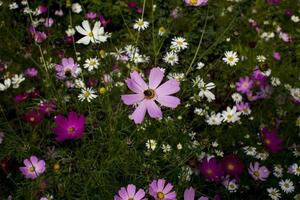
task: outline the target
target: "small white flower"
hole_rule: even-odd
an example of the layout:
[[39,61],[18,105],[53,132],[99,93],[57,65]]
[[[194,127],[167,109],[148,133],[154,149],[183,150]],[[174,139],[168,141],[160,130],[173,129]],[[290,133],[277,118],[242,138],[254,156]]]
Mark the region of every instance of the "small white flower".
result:
[[291,173],[297,176],[300,176],[300,166],[296,163],[292,164],[289,168]]
[[169,73],[167,76],[168,79],[176,79],[177,81],[181,81],[185,80],[185,74],[183,73]]
[[5,79],[4,82],[5,83],[0,83],[0,91],[3,91],[8,89],[11,85],[11,79],[7,78],[9,79]]
[[90,72],[94,70],[94,69],[98,69],[99,64],[99,60],[96,58],[90,58],[85,60],[84,68],[87,68]]
[[291,18],[292,21],[296,23],[298,23],[300,20],[300,18],[298,16],[292,15]]
[[215,142],[212,142],[212,147],[218,147],[219,145],[217,141],[213,141]]
[[258,153],[257,152],[255,147],[251,147],[247,146],[243,148],[245,153],[247,154],[245,155],[254,156]]
[[281,165],[276,165],[274,166],[273,175],[278,178],[279,178],[283,176],[283,167],[282,169]]
[[237,110],[235,106],[232,109],[229,107],[226,108],[228,109],[222,112],[223,121],[229,123],[233,123],[240,120],[240,117],[239,117],[241,113],[239,112],[237,112]]
[[279,183],[279,185],[284,192],[288,194],[289,193],[290,193],[294,192],[295,188],[294,184],[293,183],[290,179],[285,179],[287,180],[281,180]]
[[201,62],[198,62],[197,64],[197,68],[195,68],[199,70],[202,69],[205,65],[205,64]]
[[292,88],[290,91],[291,96],[297,101],[300,101],[300,88]]
[[271,82],[272,86],[276,87],[277,86],[281,85],[280,79],[276,77],[271,77]]
[[166,29],[164,27],[160,27],[158,31],[158,35],[161,36],[162,36],[166,33]]
[[86,20],[85,20],[82,22],[82,26],[76,26],[75,29],[81,34],[85,36],[76,42],[77,43],[79,43],[87,45],[91,42],[94,43],[101,43],[106,42],[109,37],[111,37],[111,34],[104,32],[104,29],[101,25],[100,21],[97,21],[94,26],[92,30],[91,31],[91,27],[88,21]]
[[15,2],[9,4],[9,9],[12,10],[17,9],[19,7],[17,3]]
[[177,145],[177,149],[180,150],[183,148],[181,143],[178,143]]
[[1,2],[0,0],[0,6],[4,5],[3,4],[2,0]]
[[96,92],[91,88],[82,88],[81,93],[78,97],[80,101],[88,100],[86,101],[91,102],[91,100],[96,98],[98,96],[94,93]]
[[261,152],[259,153],[254,157],[261,160],[266,160],[268,158],[269,154],[266,152]]
[[56,10],[54,14],[57,16],[63,16],[64,15],[63,10],[59,9],[61,10]]
[[172,66],[176,64],[178,64],[178,57],[176,53],[172,51],[171,52],[167,52],[165,56],[163,58],[164,62],[171,65]]
[[196,80],[193,82],[198,82],[197,84],[199,89],[200,89],[198,96],[202,98],[205,96],[206,97],[208,102],[210,102],[214,100],[215,100],[215,96],[210,90],[214,89],[215,88],[215,84],[212,82],[206,84],[203,80],[204,79],[199,79],[198,81],[196,77]]
[[147,28],[148,28],[149,24],[149,22],[145,21],[144,20],[140,18],[141,19],[136,20],[135,25],[134,23],[133,28],[139,31],[144,30]]
[[83,79],[76,79],[75,82],[75,87],[79,89],[84,88],[85,88],[85,84],[84,83],[82,80]]
[[76,32],[75,29],[70,27],[71,28],[69,28],[65,31],[68,37],[70,37],[76,34],[74,33]]
[[172,150],[170,145],[168,144],[163,144],[162,147],[163,152],[166,153],[171,152],[171,150]]
[[242,95],[238,93],[233,93],[231,97],[232,97],[233,101],[237,103],[242,101]]
[[181,37],[176,37],[172,39],[171,45],[171,49],[177,49],[175,50],[180,51],[186,49],[188,45],[188,43],[187,43],[185,38]]
[[267,191],[268,192],[268,196],[273,200],[279,200],[281,198],[281,194],[278,189],[274,188],[268,188]]
[[210,116],[207,116],[206,122],[210,125],[220,125],[222,123],[223,119],[221,115],[221,113],[213,114],[215,113],[211,114]]
[[78,13],[82,12],[82,6],[78,3],[73,3],[71,8],[74,13]]
[[239,60],[237,53],[232,51],[226,51],[225,54],[225,58],[224,56],[223,61],[227,64],[231,66],[235,66]]
[[28,1],[26,0],[22,0],[21,3],[23,5],[27,5]]
[[262,55],[259,55],[256,57],[257,61],[262,63],[266,61],[266,57]]
[[201,116],[205,115],[206,111],[201,108],[195,108],[194,111],[194,113],[200,116]]
[[12,80],[13,88],[18,88],[21,82],[23,82],[25,79],[23,75],[24,74],[17,75],[17,74],[10,80]]
[[150,139],[151,140],[147,140],[146,145],[147,149],[150,150],[154,151],[156,149],[157,145],[157,144],[156,140]]

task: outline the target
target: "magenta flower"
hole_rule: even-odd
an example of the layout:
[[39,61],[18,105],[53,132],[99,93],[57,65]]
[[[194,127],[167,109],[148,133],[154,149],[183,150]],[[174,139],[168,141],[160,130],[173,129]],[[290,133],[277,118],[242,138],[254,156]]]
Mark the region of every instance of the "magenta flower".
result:
[[273,153],[277,153],[281,151],[283,148],[283,140],[280,138],[275,129],[271,131],[270,132],[267,128],[263,128],[261,132],[261,137],[264,144],[269,151]]
[[34,179],[38,177],[39,175],[43,174],[46,168],[45,165],[45,161],[43,160],[38,160],[38,158],[34,155],[29,158],[31,159],[26,159],[23,161],[25,166],[19,168],[23,175],[27,178]]
[[38,75],[38,70],[36,68],[32,67],[31,68],[27,68],[24,73],[26,76],[30,77],[34,77]]
[[41,103],[40,102],[39,109],[39,110],[42,114],[50,116],[49,115],[56,110],[56,105],[54,101],[46,101]]
[[274,52],[273,54],[273,58],[277,61],[281,60],[281,56],[280,52]]
[[157,180],[153,180],[151,184],[149,186],[149,194],[156,200],[176,200],[176,192],[174,191],[170,191],[173,189],[173,185],[171,183],[167,183],[166,185],[166,181],[163,179],[159,179]]
[[239,178],[242,173],[244,169],[244,165],[242,161],[236,154],[225,155],[221,162],[225,172],[230,175],[235,177],[236,179],[240,179]]
[[238,102],[240,103],[236,103],[236,107],[238,111],[242,112],[244,114],[250,114],[250,108],[249,103],[245,102]]
[[15,97],[15,102],[19,103],[24,102],[28,99],[29,95],[28,93],[19,93],[21,94],[17,94]]
[[55,122],[56,126],[53,130],[56,136],[56,138],[55,139],[60,142],[66,140],[73,139],[77,139],[82,137],[84,132],[85,124],[85,118],[83,115],[77,116],[77,113],[75,112],[69,112],[68,114],[68,118],[66,118],[62,115],[59,115],[55,117]]
[[218,182],[223,175],[224,173],[221,165],[218,163],[216,158],[214,157],[208,158],[206,157],[202,159],[199,166],[200,173],[209,181],[216,182]]
[[252,74],[251,78],[255,85],[261,87],[266,87],[264,86],[268,85],[268,78],[260,69],[256,68],[255,69]]
[[31,111],[26,112],[23,116],[24,121],[28,123],[34,124],[38,124],[43,120],[44,116],[43,114],[38,111],[33,110]]
[[257,162],[255,162],[255,164],[250,163],[250,165],[248,169],[249,174],[253,177],[254,180],[258,180],[265,181],[268,177],[270,173],[268,169],[264,166],[259,166],[259,163]]
[[276,5],[280,4],[281,0],[267,0],[267,3],[270,5]]
[[245,94],[249,92],[251,89],[253,85],[253,81],[247,76],[243,78],[241,77],[237,83],[236,81],[236,89],[237,91]]
[[89,12],[85,14],[85,18],[88,19],[92,20],[96,18],[97,17],[97,13],[93,12]]
[[100,14],[99,19],[100,21],[102,26],[105,28],[108,27],[106,26],[112,22],[112,20],[110,19],[106,19],[105,16],[101,15]]
[[208,2],[208,0],[184,0],[184,1],[187,5],[199,7],[197,6],[205,6]]
[[169,80],[161,85],[160,85],[164,77],[164,73],[161,69],[157,68],[153,68],[150,72],[149,80],[149,84],[146,84],[139,73],[135,71],[130,74],[131,77],[125,80],[129,89],[136,94],[132,94],[122,95],[121,100],[127,105],[132,105],[136,103],[137,107],[130,117],[137,125],[143,122],[146,112],[146,110],[151,118],[162,118],[162,112],[160,108],[156,103],[157,101],[160,105],[172,108],[176,108],[180,103],[180,99],[176,97],[170,95],[180,91],[179,82],[174,79]]
[[57,77],[57,78],[62,80],[66,78],[67,77],[72,77],[76,78],[80,71],[80,69],[78,67],[77,63],[75,63],[73,58],[69,57],[71,58],[63,58],[61,64],[57,64],[55,68],[56,69]]
[[145,197],[145,191],[143,189],[139,189],[136,193],[136,186],[132,184],[130,184],[126,187],[128,188],[123,187],[118,191],[118,195],[116,195],[114,196],[114,200],[147,200],[143,197]]

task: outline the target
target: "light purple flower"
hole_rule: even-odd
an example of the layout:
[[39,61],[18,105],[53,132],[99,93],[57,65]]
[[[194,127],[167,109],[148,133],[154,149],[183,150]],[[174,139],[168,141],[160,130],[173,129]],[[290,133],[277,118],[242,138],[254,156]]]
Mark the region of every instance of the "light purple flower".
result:
[[38,70],[36,68],[32,67],[31,68],[27,68],[24,73],[25,75],[29,77],[33,77],[37,76],[38,72]]
[[254,166],[251,162],[249,167],[248,170],[249,174],[254,178],[252,179],[258,180],[265,181],[268,177],[270,173],[268,169],[264,166],[259,166],[259,164],[260,163],[256,162],[255,161]]
[[277,61],[281,60],[281,56],[280,52],[274,52],[273,54],[273,58]]
[[51,18],[46,18],[44,22],[44,26],[48,28],[52,27],[53,23],[54,25],[54,20]]
[[85,123],[85,118],[83,115],[79,115],[79,117],[76,112],[69,112],[68,114],[68,118],[66,118],[62,115],[60,115],[56,116],[55,121],[56,126],[53,130],[56,136],[56,138],[55,139],[60,142],[66,140],[73,139],[77,139],[82,137],[84,133]]
[[71,58],[63,58],[61,64],[57,64],[55,68],[56,70],[57,78],[62,80],[68,77],[71,77],[76,78],[80,71],[80,69],[78,67],[77,63],[75,63],[73,58],[69,57]]
[[46,168],[45,165],[45,161],[43,160],[38,160],[38,158],[34,155],[29,158],[31,159],[25,159],[24,161],[24,165],[26,166],[19,168],[23,175],[27,178],[34,179],[38,177],[39,175],[43,174]]
[[184,200],[194,200],[195,196],[195,190],[191,187],[189,188],[187,188],[184,193]]
[[153,180],[151,184],[149,186],[149,194],[156,200],[176,200],[176,193],[177,192],[173,191],[172,192],[173,186],[171,183],[167,183],[166,185],[166,181],[163,179],[159,179],[157,180]]
[[132,105],[136,103],[137,107],[130,117],[137,125],[143,122],[146,112],[146,110],[151,118],[162,118],[162,112],[160,108],[156,103],[157,101],[161,106],[165,106],[171,108],[176,108],[180,103],[180,99],[176,97],[170,95],[180,91],[179,82],[174,79],[169,80],[161,85],[160,85],[164,77],[164,72],[159,68],[153,68],[150,72],[149,80],[149,84],[146,84],[139,73],[135,71],[130,74],[130,78],[125,80],[129,89],[136,94],[132,94],[122,95],[121,100],[127,105]]
[[88,19],[92,20],[96,18],[97,17],[97,13],[93,12],[89,12],[85,14],[85,18]]
[[203,6],[207,4],[208,2],[208,0],[184,0],[184,1],[187,5],[199,7],[197,6]]
[[243,78],[243,77],[240,78],[238,82],[236,82],[236,89],[237,91],[245,94],[249,92],[251,89],[253,85],[253,81],[247,76]]
[[138,189],[140,190],[136,191],[136,186],[132,184],[130,184],[126,187],[128,188],[122,187],[118,192],[118,194],[114,196],[114,200],[147,200],[143,197],[145,197],[145,191],[142,189]]

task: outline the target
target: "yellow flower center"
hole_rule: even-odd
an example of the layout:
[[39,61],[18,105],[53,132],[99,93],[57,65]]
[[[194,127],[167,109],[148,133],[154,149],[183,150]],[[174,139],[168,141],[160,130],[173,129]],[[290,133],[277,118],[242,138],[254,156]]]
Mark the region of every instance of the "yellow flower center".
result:
[[183,42],[182,41],[178,41],[176,42],[178,46],[182,46],[183,44]]
[[254,171],[253,175],[257,177],[261,176],[260,175],[259,171]]
[[35,121],[35,117],[31,117],[29,118],[30,122],[34,122]]
[[234,117],[233,116],[232,114],[228,114],[227,117],[228,120],[230,120]]
[[155,97],[155,93],[154,90],[150,89],[146,90],[145,89],[144,94],[146,99],[151,99]]
[[207,169],[207,174],[212,174],[213,172],[213,170],[211,169]]
[[89,97],[91,95],[89,91],[85,91],[83,95],[84,95],[85,98]]
[[196,5],[198,1],[199,0],[190,0],[190,4],[192,5]]
[[89,37],[93,37],[93,33],[91,32],[89,32],[88,35]]
[[35,171],[35,170],[34,166],[30,166],[32,167],[28,167],[30,168],[28,169],[30,173],[36,172]]
[[139,21],[137,22],[138,26],[142,27],[144,24],[144,22],[143,21]]
[[95,60],[91,60],[93,61],[90,61],[90,65],[94,65],[92,66],[96,65],[96,61]]
[[271,141],[268,139],[266,139],[265,142],[267,144],[271,144]]
[[70,127],[67,129],[69,134],[73,134],[75,132],[75,128],[74,127]]
[[232,57],[228,57],[228,61],[233,62],[234,60],[234,58]]
[[234,170],[234,168],[235,168],[233,164],[232,165],[231,163],[227,165],[228,170]]
[[135,200],[133,198],[129,198],[128,200]]
[[165,31],[166,31],[164,27],[160,27],[159,30],[160,33],[165,33]]
[[165,196],[163,192],[158,192],[157,194],[157,198],[162,200],[163,198],[164,200]]

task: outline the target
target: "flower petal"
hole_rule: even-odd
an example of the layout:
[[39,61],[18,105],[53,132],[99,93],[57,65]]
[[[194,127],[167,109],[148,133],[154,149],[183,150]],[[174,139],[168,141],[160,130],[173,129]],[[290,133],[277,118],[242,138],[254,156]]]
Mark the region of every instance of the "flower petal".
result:
[[162,105],[168,107],[172,108],[176,108],[180,103],[180,99],[176,97],[172,96],[158,96],[156,100],[157,101]]
[[162,81],[164,76],[164,72],[160,69],[157,67],[158,68],[154,68],[150,71],[149,82],[149,88],[154,89],[156,89]]
[[147,105],[146,100],[142,100],[144,101],[140,102],[138,106],[135,110],[130,117],[132,119],[133,119],[136,124],[139,124],[143,122],[146,112],[147,108]]
[[179,83],[177,80],[173,79],[169,80],[157,88],[155,91],[158,96],[164,96],[176,93],[177,92],[180,90]]
[[150,116],[150,117],[155,118],[161,118],[162,116],[162,112],[159,106],[152,100],[147,100],[147,110]]
[[148,86],[142,78],[140,74],[137,72],[135,71],[130,74],[132,80],[133,79],[143,90],[147,90],[148,88]]
[[142,94],[129,94],[125,95],[122,95],[121,98],[124,103],[124,104],[129,105],[131,105],[139,102],[143,100],[144,99],[144,95]]

